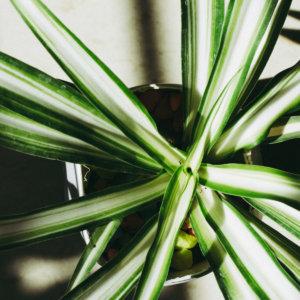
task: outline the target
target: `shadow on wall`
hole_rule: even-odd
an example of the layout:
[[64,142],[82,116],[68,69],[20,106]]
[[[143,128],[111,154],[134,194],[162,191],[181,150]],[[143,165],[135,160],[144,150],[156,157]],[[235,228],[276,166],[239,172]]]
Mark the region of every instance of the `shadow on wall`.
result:
[[[300,44],[300,30],[292,29],[282,29],[281,34],[283,36],[298,44]],[[292,10],[290,10],[288,14],[290,16],[295,19],[300,20],[300,11]]]
[[288,14],[289,15],[299,20],[300,20],[300,11],[292,10],[290,10]]
[[[0,252],[0,298],[7,300],[15,300],[20,299],[29,300],[38,300],[42,299],[47,300],[58,299],[63,295],[80,256],[85,246],[83,241],[79,233],[47,241],[24,247],[7,250]],[[27,212],[38,208],[47,206],[64,201],[64,181],[62,163],[57,161],[48,160],[23,154],[0,146],[0,180],[1,184],[0,195],[0,216]]]
[[154,10],[155,1],[149,0],[135,0],[137,19],[138,20],[137,25],[140,26],[137,31],[138,31],[138,42],[140,46],[140,53],[142,60],[142,64],[144,73],[145,83],[159,83],[163,81],[162,69],[159,64],[159,52],[157,31],[157,27],[155,26],[156,18]]
[[280,34],[285,37],[298,44],[300,44],[300,30],[288,29],[282,29],[281,33]]

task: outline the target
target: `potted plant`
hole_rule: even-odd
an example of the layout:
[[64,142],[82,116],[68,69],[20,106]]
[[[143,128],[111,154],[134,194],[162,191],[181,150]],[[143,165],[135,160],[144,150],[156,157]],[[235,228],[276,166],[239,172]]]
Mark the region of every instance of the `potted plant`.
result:
[[[1,127],[1,144],[26,153],[84,164],[98,165],[103,168],[142,174],[154,174],[152,178],[122,185],[60,204],[25,214],[0,218],[0,248],[7,249],[78,231],[92,225],[101,225],[95,237],[97,243],[91,244],[82,260],[83,264],[75,277],[79,279],[62,299],[109,299],[122,298],[138,283],[134,299],[157,299],[166,278],[178,232],[188,212],[202,252],[210,264],[225,298],[297,299],[299,295],[299,247],[243,210],[232,195],[242,197],[254,207],[268,215],[299,238],[299,206],[300,176],[266,167],[226,163],[238,150],[251,148],[268,138],[275,142],[299,136],[298,118],[279,119],[284,115],[299,109],[299,63],[277,75],[257,99],[240,110],[261,73],[274,46],[289,8],[291,1],[230,1],[224,17],[224,1],[182,1],[182,62],[183,70],[184,150],[176,149],[160,136],[153,120],[144,107],[117,77],[60,22],[40,1],[12,0],[15,6],[27,24],[46,47],[79,89],[81,94],[43,73],[5,54],[0,55],[1,77]],[[124,249],[102,268],[84,281],[87,274],[86,261],[103,250],[112,232],[125,216],[156,203],[163,196],[159,214],[150,219]]]

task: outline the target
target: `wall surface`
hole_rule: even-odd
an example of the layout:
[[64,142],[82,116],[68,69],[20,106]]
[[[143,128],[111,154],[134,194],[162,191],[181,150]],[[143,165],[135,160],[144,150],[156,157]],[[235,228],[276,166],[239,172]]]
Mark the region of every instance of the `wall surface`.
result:
[[[105,63],[130,87],[153,82],[172,83],[181,83],[180,42],[180,1],[166,0],[44,0],[43,2]],[[1,299],[12,300],[41,299],[46,300],[61,298],[73,271],[84,247],[83,241],[79,233],[26,247],[2,252],[0,256],[0,291]],[[64,201],[63,172],[62,163],[24,155],[4,148],[0,148],[0,215],[6,215],[30,211],[37,208]],[[0,50],[33,66],[57,78],[68,80],[68,78],[23,22],[8,0],[0,0]],[[294,0],[290,12],[279,40],[261,78],[268,78],[293,65],[300,59],[300,0]],[[212,300],[223,299],[213,275],[209,274],[203,278],[177,286],[164,288],[159,299]]]

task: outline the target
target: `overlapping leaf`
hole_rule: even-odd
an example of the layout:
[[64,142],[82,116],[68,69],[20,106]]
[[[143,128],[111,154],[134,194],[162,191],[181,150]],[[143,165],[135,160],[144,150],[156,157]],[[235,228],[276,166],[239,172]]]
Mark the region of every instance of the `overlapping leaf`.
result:
[[245,109],[232,120],[220,137],[211,150],[207,160],[215,163],[231,157],[237,150],[244,148],[249,149],[261,143],[267,136],[271,126],[278,118],[287,113],[297,110],[300,106],[300,92],[299,88],[300,82],[300,61],[295,66],[280,73],[270,82],[262,96],[248,105]]
[[300,212],[299,210],[289,206],[284,203],[268,199],[254,198],[245,197],[244,199],[252,206],[273,220],[300,240]]
[[180,164],[184,158],[180,151],[168,144],[158,133],[154,122],[144,107],[134,95],[108,67],[100,60],[50,12],[50,10],[39,1],[29,0],[12,0],[12,2],[27,24],[30,28],[46,47],[49,52],[60,65],[75,84],[93,105],[101,111],[125,134],[168,170],[174,172]]
[[0,137],[1,145],[25,153],[50,159],[55,159],[75,163],[93,165],[105,169],[120,172],[125,172],[141,174],[153,174],[153,172],[142,169],[126,163],[118,159],[83,141],[58,131],[22,116],[0,105]]
[[181,0],[182,18],[182,70],[183,92],[184,116],[185,127],[183,140],[185,149],[189,145],[193,126],[201,99],[202,99],[210,74],[213,67],[219,46],[224,18],[224,0],[202,1],[186,0]]
[[228,194],[246,197],[262,198],[280,201],[296,208],[300,208],[300,201],[299,197],[300,189],[300,175],[290,173],[266,167],[251,165],[240,165],[236,164],[218,165],[212,165],[202,164],[202,165],[199,171],[199,182],[203,185],[222,192]]
[[104,251],[108,243],[116,231],[119,227],[121,223],[122,219],[118,219],[112,221],[105,225],[96,228],[91,237],[89,242],[84,251],[78,263],[71,279],[68,285],[66,292],[69,292],[88,277],[89,273],[96,263]]
[[282,117],[275,121],[272,126],[264,143],[274,144],[277,143],[283,142],[291,139],[300,138],[300,116],[293,116],[291,117]]
[[214,131],[220,129],[219,120],[228,120],[241,90],[259,44],[272,17],[277,1],[267,0],[263,1],[259,0],[251,1],[230,1],[228,6],[222,33],[219,51],[204,95],[201,101],[196,119],[194,124],[192,142],[196,139],[202,131],[211,110],[224,88],[238,71],[242,69],[242,72],[236,77],[234,82],[226,96],[212,126],[211,130],[215,136]]
[[300,280],[300,247],[291,241],[271,227],[266,224],[250,213],[242,208],[239,204],[234,201],[227,196],[226,199],[230,204],[234,206],[237,210],[249,223],[254,229],[262,238],[266,242],[273,252],[278,260],[286,267],[291,274],[292,272],[292,278],[296,281],[299,286]]
[[99,270],[94,273],[86,280],[63,297],[60,300],[94,299],[102,300],[107,299],[123,299],[131,289],[135,286],[139,279],[144,265],[147,253],[154,239],[157,228],[157,215],[148,221],[131,241],[110,261]]
[[188,211],[190,207],[198,182],[197,176],[186,173],[182,165],[174,174],[171,179],[166,190],[159,214],[157,233],[148,253],[141,277],[135,294],[134,299],[140,299],[144,300],[149,299],[156,299],[160,293],[166,279],[172,256],[174,250],[175,240],[178,233]]
[[112,220],[121,218],[131,213],[139,210],[160,200],[166,189],[170,176],[166,173],[152,178],[118,186],[65,202],[61,203],[24,214],[1,217],[0,222],[1,229],[0,236],[0,249],[6,249],[26,245],[51,238],[57,237],[82,230],[97,225],[105,224]]
[[297,299],[300,295],[300,288],[287,274],[280,265],[268,247],[256,232],[234,208],[220,197],[216,192],[209,189],[204,189],[196,194],[202,211],[207,221],[214,230],[223,246],[247,281],[250,285],[252,289],[257,295],[259,299],[287,299],[286,295],[287,291],[289,299]]
[[[198,240],[202,252],[212,268],[216,279],[225,299],[239,300],[240,299],[257,299],[256,295],[252,290],[250,286],[244,278],[220,242],[216,234],[205,219],[202,212],[197,199],[194,199],[190,212],[190,218],[193,230]],[[201,192],[201,187],[198,187],[198,192]],[[200,194],[202,198],[206,195]]]
[[271,19],[264,35],[260,42],[252,62],[248,73],[246,78],[244,82],[238,98],[235,104],[235,108],[232,115],[234,115],[239,112],[239,110],[245,101],[249,96],[260,76],[267,63],[270,56],[278,39],[279,35],[287,16],[292,0],[279,0],[276,5],[273,15]]

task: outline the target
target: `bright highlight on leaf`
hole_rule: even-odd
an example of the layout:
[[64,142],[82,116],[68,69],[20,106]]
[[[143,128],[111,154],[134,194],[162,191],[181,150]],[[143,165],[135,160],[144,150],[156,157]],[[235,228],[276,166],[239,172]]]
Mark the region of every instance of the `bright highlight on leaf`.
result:
[[175,239],[189,209],[198,183],[198,179],[196,175],[187,174],[182,165],[174,174],[171,179],[166,190],[159,215],[157,232],[154,240],[149,250],[143,271],[135,294],[134,299],[156,299],[160,292],[166,279],[172,256],[175,244]]
[[244,198],[249,204],[270,218],[292,234],[300,240],[300,211],[284,203],[272,200],[267,199],[255,198]]
[[40,1],[26,0],[11,0],[30,28],[46,47],[50,53],[90,102],[105,115],[126,135],[146,151],[151,156],[170,171],[175,170],[180,164],[179,162],[184,158],[180,152],[170,146],[158,133],[154,122],[148,113],[145,108],[115,74],[88,49],[83,45],[81,41],[66,28]]
[[291,117],[283,117],[279,118],[276,122],[274,122],[264,143],[268,143],[273,144],[283,142],[287,140],[298,138],[300,138],[300,117],[298,116],[295,116]]
[[[207,221],[216,233],[223,246],[230,256],[253,290],[260,299],[284,299],[288,289],[290,297],[296,299],[300,294],[300,288],[286,273],[282,268],[270,250],[259,236],[246,221],[231,205],[226,202],[214,191],[207,189],[203,189],[197,193],[197,198],[202,211]],[[281,282],[279,286],[277,282]]]
[[139,280],[148,250],[155,237],[157,226],[157,215],[156,215],[144,225],[142,229],[138,233],[117,255],[114,259],[110,261],[86,280],[64,296],[61,300],[93,299],[103,300],[108,299],[123,299]]
[[[160,170],[160,166],[152,159],[139,147],[129,139],[100,112],[87,101],[82,95],[66,85],[42,72],[31,67],[7,55],[0,53],[0,104],[15,112],[35,121],[60,132],[81,140],[98,148],[107,153],[131,164],[147,169]],[[12,121],[5,124],[17,129],[22,129],[23,124],[13,119]],[[39,130],[38,123],[32,130]],[[44,135],[47,135],[44,128]],[[30,126],[33,127],[33,121]]]
[[260,236],[261,236],[271,249],[278,260],[282,263],[284,267],[288,269],[288,272],[290,272],[294,275],[292,277],[296,282],[299,286],[300,280],[300,247],[269,226],[247,211],[243,210],[239,204],[233,201],[227,195],[226,200],[228,200],[230,204],[234,206],[237,210],[249,223]]
[[120,225],[122,220],[123,219],[118,219],[110,222],[106,225],[101,226],[96,228],[91,237],[89,243],[86,247],[77,265],[73,275],[68,285],[66,293],[70,291],[87,278],[91,270],[104,251],[108,243]]
[[237,151],[244,148],[247,149],[254,147],[263,141],[267,136],[271,126],[278,118],[287,113],[293,112],[300,108],[300,92],[299,88],[300,82],[300,61],[295,66],[280,73],[269,83],[262,95],[256,100],[251,103],[236,116],[228,125],[228,126],[213,147],[207,159],[212,162],[218,162],[227,158],[229,158]]
[[[250,286],[240,272],[222,245],[214,231],[207,222],[201,210],[198,200],[194,199],[190,212],[190,215],[192,226],[197,238],[202,252],[211,265],[213,271],[218,284],[225,298],[232,299],[256,299],[256,295],[252,290]],[[200,186],[197,191],[199,197],[203,198],[206,195],[201,192]]]
[[1,228],[0,237],[0,249],[4,249],[26,245],[39,241],[61,236],[88,228],[95,225],[105,224],[112,220],[121,218],[125,216],[148,206],[160,200],[167,186],[170,176],[166,173],[153,178],[122,185],[98,192],[66,202],[20,215],[7,216],[0,218],[0,224]]
[[184,116],[185,128],[183,141],[185,149],[189,145],[193,127],[200,102],[204,94],[205,88],[212,70],[219,47],[224,17],[225,4],[223,0],[218,0],[208,1],[210,0],[200,1],[189,0],[185,1],[181,1],[182,17],[182,76],[183,86],[184,108]]

